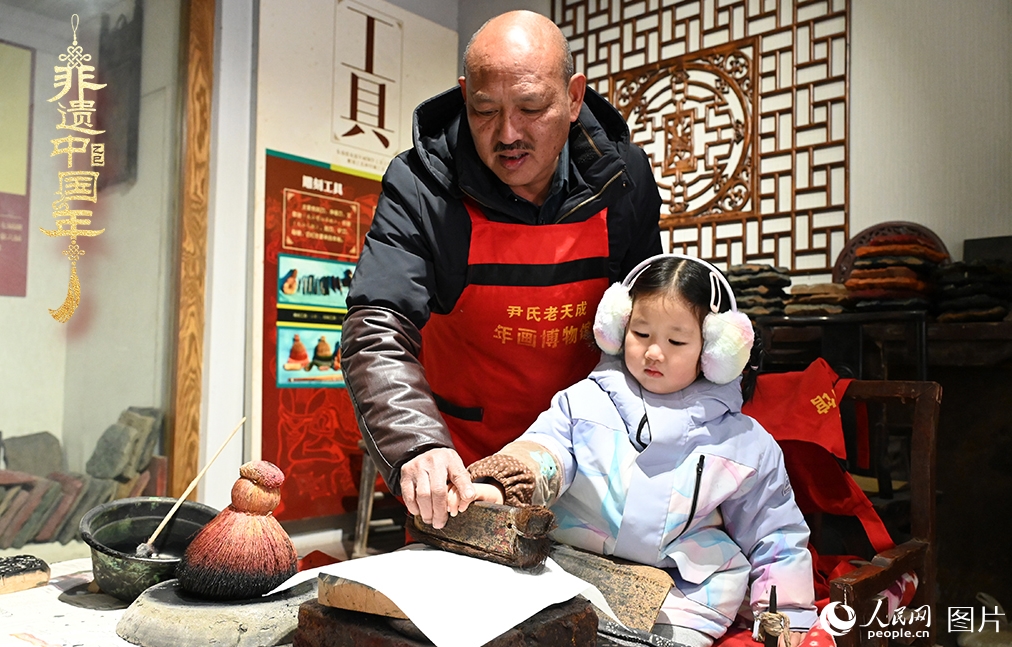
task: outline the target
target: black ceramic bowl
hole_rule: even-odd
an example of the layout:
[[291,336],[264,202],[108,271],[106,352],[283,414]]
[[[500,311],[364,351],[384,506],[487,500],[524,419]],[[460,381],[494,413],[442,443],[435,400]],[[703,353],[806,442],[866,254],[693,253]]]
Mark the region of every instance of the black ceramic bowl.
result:
[[176,567],[190,542],[203,526],[217,515],[218,511],[209,506],[185,500],[155,541],[155,554],[150,557],[136,557],[136,548],[148,539],[175,503],[175,499],[160,497],[137,497],[112,501],[93,508],[82,517],[80,525],[82,539],[90,546],[95,581],[102,591],[125,601],[132,601],[150,586],[174,577]]

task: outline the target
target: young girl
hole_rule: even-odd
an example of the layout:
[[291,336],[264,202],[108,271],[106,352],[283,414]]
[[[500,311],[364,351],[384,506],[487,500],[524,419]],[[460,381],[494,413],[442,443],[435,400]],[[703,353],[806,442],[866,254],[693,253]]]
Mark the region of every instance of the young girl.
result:
[[[606,354],[588,378],[555,395],[552,404],[521,437],[496,454],[469,466],[479,499],[516,505],[549,504],[557,516],[557,542],[662,568],[675,580],[658,616],[652,632],[693,647],[708,647],[729,628],[747,594],[755,617],[767,608],[770,585],[777,585],[778,610],[788,616],[792,631],[810,629],[816,622],[811,559],[806,547],[810,533],[794,500],[778,445],[754,419],[742,414],[742,376],[752,345],[752,328],[746,316],[737,313],[730,287],[717,269],[698,259],[669,254],[648,259],[607,292],[596,314],[595,337]],[[754,371],[749,372],[745,391],[754,388]],[[801,633],[792,633],[792,644],[799,644]]]

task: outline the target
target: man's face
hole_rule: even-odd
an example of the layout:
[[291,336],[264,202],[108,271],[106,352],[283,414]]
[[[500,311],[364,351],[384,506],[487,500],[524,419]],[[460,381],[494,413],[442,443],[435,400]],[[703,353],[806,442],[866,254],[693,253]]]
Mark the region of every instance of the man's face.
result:
[[567,86],[557,60],[538,60],[537,56],[516,56],[502,56],[494,61],[491,56],[473,67],[468,78],[461,77],[459,81],[465,98],[470,129],[480,158],[515,194],[536,204],[542,204],[547,197],[559,155],[568,137],[570,124],[578,118],[587,79],[582,74],[574,74]]

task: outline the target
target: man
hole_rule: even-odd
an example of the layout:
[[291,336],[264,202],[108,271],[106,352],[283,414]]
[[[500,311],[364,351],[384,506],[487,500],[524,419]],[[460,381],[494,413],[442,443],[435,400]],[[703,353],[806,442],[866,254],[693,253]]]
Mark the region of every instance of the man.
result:
[[414,148],[396,157],[386,172],[376,213],[351,285],[342,341],[342,367],[368,449],[391,490],[402,495],[408,510],[439,528],[445,523],[448,484],[459,490],[462,512],[474,496],[465,465],[494,452],[523,432],[561,389],[586,376],[600,358],[590,334],[593,315],[603,290],[644,258],[660,252],[659,219],[660,199],[646,154],[629,143],[627,126],[614,108],[586,86],[586,76],[573,73],[572,57],[562,32],[548,19],[532,12],[511,12],[489,20],[473,37],[466,50],[460,86],[422,103],[414,113]]

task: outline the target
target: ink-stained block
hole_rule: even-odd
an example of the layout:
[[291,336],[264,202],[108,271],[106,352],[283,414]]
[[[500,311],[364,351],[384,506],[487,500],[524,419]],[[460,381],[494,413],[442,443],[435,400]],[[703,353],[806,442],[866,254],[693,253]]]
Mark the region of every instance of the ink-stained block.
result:
[[[299,624],[293,640],[293,647],[428,647],[432,645],[410,624],[404,625],[408,621],[392,620],[408,630],[402,631],[395,630],[389,618],[324,606],[315,601],[302,603],[299,612]],[[582,598],[575,598],[566,602],[551,606],[489,642],[483,647],[556,647],[563,644],[578,647],[594,647],[597,637],[597,616],[591,604]]]

